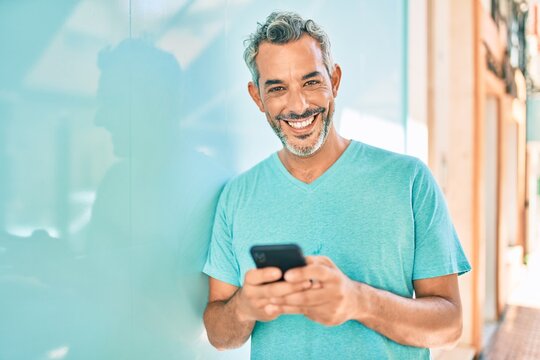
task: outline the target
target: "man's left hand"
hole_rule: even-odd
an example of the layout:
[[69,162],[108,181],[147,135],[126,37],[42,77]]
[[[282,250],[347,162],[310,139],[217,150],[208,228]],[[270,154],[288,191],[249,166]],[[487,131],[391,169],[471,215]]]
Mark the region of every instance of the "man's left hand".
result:
[[296,314],[301,313],[312,320],[327,326],[339,325],[353,318],[353,313],[357,310],[358,296],[358,289],[357,284],[343,273],[328,257],[322,256],[306,256],[307,266],[290,270],[285,273],[285,281],[296,283],[310,280],[314,283],[310,289],[278,298],[272,298],[271,302],[281,307],[284,313]]

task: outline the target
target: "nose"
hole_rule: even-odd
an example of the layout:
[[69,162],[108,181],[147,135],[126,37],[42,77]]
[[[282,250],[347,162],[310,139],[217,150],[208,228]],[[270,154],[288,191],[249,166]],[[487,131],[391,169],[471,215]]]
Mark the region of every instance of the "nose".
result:
[[294,113],[299,115],[304,113],[308,108],[308,103],[306,98],[302,91],[298,90],[291,90],[288,92],[287,111],[289,113]]

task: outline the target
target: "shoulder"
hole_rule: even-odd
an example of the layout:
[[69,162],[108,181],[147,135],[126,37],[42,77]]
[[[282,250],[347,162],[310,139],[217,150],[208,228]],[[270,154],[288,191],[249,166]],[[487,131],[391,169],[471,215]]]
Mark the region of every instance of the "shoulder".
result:
[[406,177],[413,179],[419,171],[424,171],[428,168],[421,160],[416,157],[391,151],[356,141],[353,142],[357,149],[355,153],[355,163],[366,171],[384,174],[386,176],[391,175],[401,177]]
[[235,201],[254,191],[258,188],[271,184],[273,169],[272,164],[274,155],[271,155],[251,168],[229,179],[225,185],[221,194],[222,202],[230,203],[231,201]]

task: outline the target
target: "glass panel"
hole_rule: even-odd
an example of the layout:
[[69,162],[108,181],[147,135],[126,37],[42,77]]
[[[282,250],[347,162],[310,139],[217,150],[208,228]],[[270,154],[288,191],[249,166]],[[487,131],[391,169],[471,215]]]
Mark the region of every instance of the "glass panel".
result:
[[0,2],[0,157],[0,359],[121,359],[248,358],[248,348],[218,354],[207,342],[201,319],[207,296],[206,279],[200,272],[205,258],[217,196],[226,179],[249,168],[279,148],[279,142],[245,90],[250,77],[242,58],[244,38],[274,9],[290,9],[319,22],[331,36],[334,59],[342,66],[344,74],[334,119],[343,135],[404,152],[405,86],[404,4],[398,0],[345,2],[316,1],[272,2],[241,0],[218,1],[80,0],[56,1],[53,6],[37,0]]

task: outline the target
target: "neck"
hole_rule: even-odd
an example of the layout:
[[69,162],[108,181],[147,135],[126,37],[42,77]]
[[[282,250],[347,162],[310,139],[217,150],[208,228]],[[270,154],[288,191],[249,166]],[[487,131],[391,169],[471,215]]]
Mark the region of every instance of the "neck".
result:
[[325,142],[316,153],[308,157],[300,157],[291,153],[285,148],[279,151],[278,155],[283,164],[290,173],[297,179],[306,183],[310,183],[314,181],[319,177],[335,163],[343,153],[351,141],[338,135],[333,126],[332,126]]

